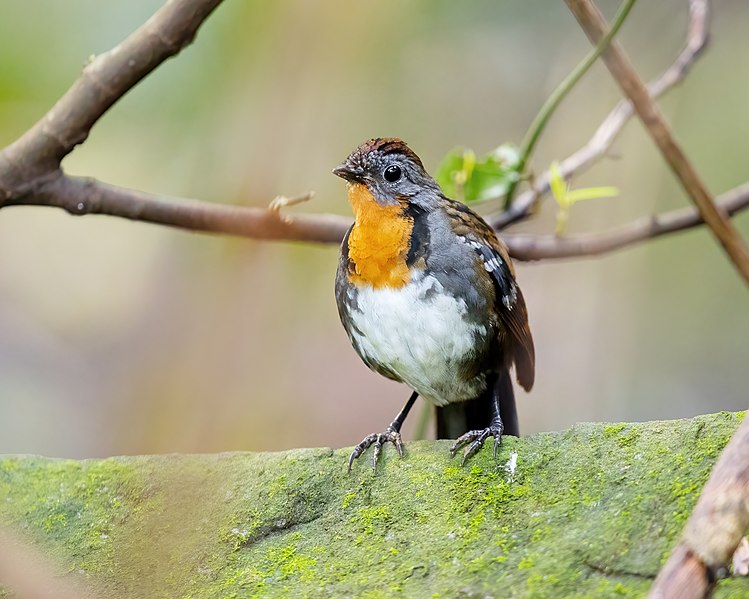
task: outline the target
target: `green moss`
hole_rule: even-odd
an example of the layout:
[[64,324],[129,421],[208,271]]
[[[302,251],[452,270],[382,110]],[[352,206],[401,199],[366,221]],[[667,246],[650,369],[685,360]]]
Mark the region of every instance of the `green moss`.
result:
[[299,577],[301,582],[312,578],[309,574],[311,570],[315,565],[317,561],[315,558],[307,554],[299,553],[295,545],[288,545],[280,548],[271,548],[266,555],[266,559],[268,566],[268,578],[276,574],[282,580],[295,576]]
[[528,556],[524,556],[520,561],[516,567],[521,570],[530,569],[534,567],[534,562],[532,558]]
[[603,431],[605,439],[611,439],[615,440],[619,447],[624,448],[632,446],[638,438],[640,433],[638,428],[636,426],[632,426],[622,423],[605,426]]
[[381,505],[379,506],[367,507],[360,509],[358,513],[350,519],[351,523],[360,528],[361,532],[367,535],[373,535],[377,529],[377,533],[384,533],[391,518],[389,510],[386,506]]
[[605,425],[603,430],[605,438],[609,438],[617,436],[627,425],[622,423],[617,424]]
[[343,498],[342,507],[344,509],[348,508],[351,504],[351,503],[356,496],[356,492],[348,491]]
[[[711,468],[741,418],[732,414],[718,414],[690,420],[639,424],[578,425],[567,431],[506,439],[495,462],[488,446],[464,468],[448,456],[448,442],[409,442],[403,461],[387,448],[376,473],[363,462],[346,475],[347,450],[297,450],[283,453],[140,457],[81,462],[25,457],[0,458],[0,517],[17,525],[76,578],[80,578],[102,596],[201,597],[410,596],[439,597],[501,595],[520,597],[642,597],[676,539]],[[719,584],[718,596],[738,596],[749,591],[746,581],[726,581]]]

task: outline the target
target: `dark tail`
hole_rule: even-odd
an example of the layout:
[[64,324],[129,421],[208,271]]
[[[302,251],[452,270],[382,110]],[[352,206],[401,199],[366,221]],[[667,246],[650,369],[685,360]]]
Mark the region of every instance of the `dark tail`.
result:
[[500,414],[504,427],[504,434],[519,436],[519,426],[512,382],[509,368],[499,373],[494,385],[488,388],[486,392],[476,399],[463,402],[458,402],[437,408],[437,439],[455,439],[470,430],[483,429],[489,426],[491,419],[491,403],[496,396],[499,400]]

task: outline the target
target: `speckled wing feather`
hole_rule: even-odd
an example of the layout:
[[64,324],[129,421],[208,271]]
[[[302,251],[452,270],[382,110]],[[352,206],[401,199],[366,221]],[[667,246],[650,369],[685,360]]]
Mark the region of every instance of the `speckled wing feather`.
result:
[[511,344],[518,382],[527,392],[532,388],[535,376],[535,349],[528,322],[527,308],[521,291],[515,281],[514,269],[506,247],[487,223],[479,216],[462,203],[445,198],[444,207],[453,224],[453,230],[460,239],[474,249],[481,259],[485,270],[492,280],[496,293],[495,307],[500,321],[511,335]]

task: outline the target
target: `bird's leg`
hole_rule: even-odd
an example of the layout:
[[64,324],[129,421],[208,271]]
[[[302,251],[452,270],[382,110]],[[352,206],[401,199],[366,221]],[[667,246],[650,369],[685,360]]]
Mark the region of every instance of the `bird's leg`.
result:
[[400,433],[401,427],[418,396],[418,392],[413,392],[406,404],[384,432],[371,434],[366,437],[355,447],[350,456],[348,464],[348,471],[350,472],[354,461],[366,451],[370,446],[374,444],[373,457],[373,468],[376,468],[380,453],[384,443],[389,442],[394,444],[400,457],[403,457],[403,446]]
[[468,446],[465,450],[461,465],[465,465],[466,461],[480,450],[488,437],[494,437],[494,457],[496,460],[497,450],[501,442],[504,426],[501,418],[499,405],[500,399],[499,394],[493,384],[487,386],[491,394],[491,420],[489,426],[484,429],[472,430],[467,432],[458,438],[451,447],[450,451],[452,458],[463,447]]

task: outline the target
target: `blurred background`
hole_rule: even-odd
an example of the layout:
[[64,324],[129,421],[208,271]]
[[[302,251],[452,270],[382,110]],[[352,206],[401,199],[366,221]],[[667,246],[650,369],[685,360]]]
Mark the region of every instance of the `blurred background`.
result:
[[[82,457],[179,451],[276,450],[305,446],[347,446],[385,427],[407,399],[409,390],[369,372],[353,351],[339,323],[332,291],[338,247],[256,241],[198,234],[100,216],[77,218],[49,208],[13,207],[0,211],[0,452]],[[278,2],[225,2],[203,26],[194,45],[156,71],[118,103],[94,128],[88,141],[63,162],[67,171],[138,189],[223,203],[265,206],[275,196],[317,191],[314,201],[291,210],[350,214],[343,183],[329,172],[359,143],[372,136],[404,137],[432,172],[449,149],[462,144],[483,153],[506,141],[517,142],[549,93],[590,47],[563,3],[424,0],[373,2],[283,0]],[[599,258],[520,264],[518,276],[527,301],[537,349],[537,383],[531,395],[517,392],[523,432],[563,429],[579,421],[625,421],[673,418],[746,407],[749,319],[746,289],[710,234],[696,229]],[[0,146],[6,146],[42,116],[77,77],[88,57],[112,48],[163,4],[156,0],[10,0],[3,3],[0,20]],[[749,56],[748,4],[739,0],[714,2],[712,45],[683,85],[659,103],[710,190],[719,193],[748,180],[749,80],[736,70],[742,56]],[[615,185],[621,196],[574,206],[568,233],[595,232],[688,203],[640,125],[632,121],[607,158],[572,185]],[[570,95],[553,119],[532,162],[538,172],[582,146],[620,96],[609,75],[599,64]],[[682,47],[687,23],[687,2],[669,0],[636,5],[620,36],[643,78],[659,74]],[[548,199],[537,218],[512,230],[542,234],[553,233],[555,208]],[[735,221],[749,240],[748,212]],[[601,0],[601,8],[611,17],[618,3]],[[418,418],[412,416],[405,432],[409,439]]]

